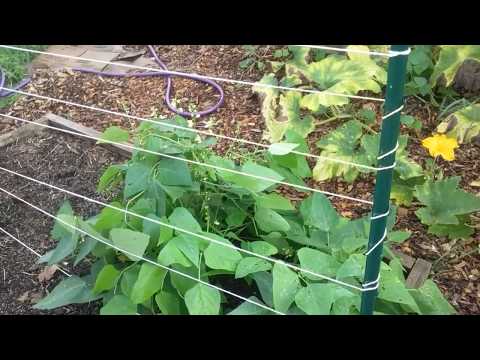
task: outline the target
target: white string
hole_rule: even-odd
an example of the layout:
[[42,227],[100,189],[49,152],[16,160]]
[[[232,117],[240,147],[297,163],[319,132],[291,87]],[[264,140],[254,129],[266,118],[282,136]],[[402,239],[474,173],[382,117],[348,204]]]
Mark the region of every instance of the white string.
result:
[[15,46],[0,45],[0,48],[4,48],[8,49],[41,54],[77,60],[93,62],[130,68],[145,70],[162,73],[166,73],[173,76],[193,76],[199,79],[207,79],[219,82],[224,82],[245,85],[258,87],[271,88],[282,90],[326,95],[333,96],[374,101],[383,102],[386,100],[378,98],[344,94],[325,91],[304,89],[300,88],[294,88],[257,82],[258,83],[211,76],[207,76],[191,73],[186,73],[168,70],[168,72],[160,69],[126,64],[95,59],[86,58],[54,53],[22,48],[14,47]]
[[357,286],[347,283],[338,280],[309,270],[304,269],[289,263],[253,252],[227,243],[222,242],[194,232],[166,223],[137,214],[125,209],[114,206],[85,196],[47,183],[30,177],[2,167],[0,167],[1,170],[28,180],[48,187],[76,197],[123,213],[172,229],[201,239],[219,245],[233,249],[264,260],[286,266],[293,270],[308,274],[347,287],[357,290],[362,291],[364,290]]
[[179,271],[160,264],[151,260],[122,249],[99,238],[57,217],[38,207],[0,187],[0,191],[5,193],[31,207],[51,218],[87,236],[116,250],[144,261],[169,271],[198,282],[215,289],[235,297],[253,304],[280,315],[286,315],[278,311],[267,306],[249,299],[242,296],[219,287]]
[[381,218],[386,217],[390,214],[390,208],[388,211],[384,213],[379,215],[373,216],[369,219],[374,220]]
[[[43,256],[37,252],[26,244],[7,231],[1,227],[0,226],[0,231],[21,245],[35,255],[40,258]],[[70,274],[57,265],[54,265],[55,269],[56,268],[64,274],[69,277],[71,277],[71,274]]]
[[397,142],[395,147],[391,150],[386,153],[381,155],[376,158],[379,160],[380,160],[392,154],[397,151],[399,147],[399,143]]
[[[380,271],[377,278],[377,279],[373,281],[365,283],[362,285],[364,288],[368,288],[370,290],[374,290],[378,289],[379,285],[380,277]],[[375,285],[372,287],[370,286]]]
[[[8,88],[0,87],[0,91],[2,89],[20,94],[37,98],[56,102],[100,112],[123,117],[139,121],[142,121],[176,129],[187,131],[204,135],[211,136],[236,142],[261,147],[267,149],[269,149],[271,145],[263,144],[243,139],[236,138],[220,134],[211,133],[211,132],[173,124],[166,123],[136,116],[95,107],[76,103],[64,100],[49,97]],[[292,150],[291,153],[316,159],[330,161],[375,171],[380,171],[384,169],[356,163],[339,159]]]
[[304,186],[276,180],[271,178],[256,175],[236,170],[225,168],[210,164],[196,161],[174,156],[153,151],[145,149],[100,138],[68,130],[62,129],[48,125],[19,118],[10,115],[0,114],[1,116],[27,123],[54,130],[76,136],[78,136],[118,146],[152,154],[175,160],[183,161],[187,163],[232,173],[239,175],[246,176],[261,180],[293,187],[303,190],[315,192],[335,197],[367,204],[372,205],[374,202],[339,194],[333,193]]
[[400,107],[387,114],[382,117],[382,120],[384,120],[403,110],[404,106],[405,105],[401,105]]
[[368,55],[384,56],[389,58],[394,57],[401,55],[408,55],[411,51],[411,47],[404,51],[394,51],[390,49],[388,53],[382,52],[372,51],[368,50],[352,49],[343,48],[327,46],[311,45],[292,45],[292,46],[309,48],[334,51],[352,53],[356,53]]
[[368,250],[365,254],[367,256],[378,246],[384,241],[387,236],[387,230],[386,227],[384,233],[382,237],[372,248]]

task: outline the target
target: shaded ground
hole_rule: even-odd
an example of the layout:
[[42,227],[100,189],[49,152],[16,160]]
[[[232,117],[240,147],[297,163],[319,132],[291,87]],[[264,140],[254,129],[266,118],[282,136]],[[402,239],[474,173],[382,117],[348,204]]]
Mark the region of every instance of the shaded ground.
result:
[[[156,117],[160,115],[171,115],[163,101],[165,82],[164,78],[107,78],[65,71],[40,71],[35,74],[33,83],[24,91],[31,92],[142,117]],[[400,209],[397,228],[412,231],[412,237],[399,247],[407,254],[434,262],[441,259],[435,266],[433,278],[457,310],[463,314],[480,314],[480,283],[479,279],[480,255],[471,252],[480,245],[480,236],[478,230],[470,241],[460,241],[456,245],[446,239],[427,234],[426,229],[415,216],[416,205],[406,209]],[[171,70],[193,72],[201,74],[256,81],[263,75],[254,69],[246,73],[239,69],[238,63],[245,57],[240,46],[157,46],[161,58]],[[225,93],[225,103],[219,111],[210,117],[192,120],[195,127],[213,132],[260,142],[264,126],[261,117],[259,104],[250,87],[221,83]],[[33,121],[47,112],[52,112],[91,127],[102,130],[112,125],[119,125],[129,129],[135,128],[139,122],[122,117],[22,96],[12,107],[2,111]],[[462,175],[462,188],[477,194],[480,189],[471,185],[472,181],[479,180],[480,149],[466,143],[457,152],[457,161],[439,163],[446,175]],[[212,105],[216,100],[213,90],[206,86],[188,80],[174,79],[174,94],[180,108],[200,110]],[[332,180],[321,184],[309,183],[317,188],[364,199],[370,199],[374,184],[372,176],[357,179],[353,185],[339,180]],[[416,99],[408,99],[404,113],[418,116],[424,126],[420,138],[428,137],[434,129],[436,116],[435,111]],[[365,215],[370,207],[342,200],[334,200],[335,207],[345,216],[354,217]],[[409,151],[413,159],[422,164],[428,156],[416,136],[410,136]],[[318,129],[308,140],[312,144],[330,130],[338,126],[338,121]],[[220,141],[215,150],[222,154],[229,149],[238,153],[243,151],[237,147],[231,148],[231,142]],[[301,200],[306,195],[287,189],[281,190],[293,200]],[[16,125],[10,122],[2,124],[0,118],[0,133],[7,131]],[[364,101],[355,104],[379,110],[378,104]],[[312,145],[312,153],[319,153]],[[479,226],[478,217],[474,225]],[[142,47],[131,47],[136,50]]]
[[[109,200],[101,197],[96,193],[96,186],[103,169],[110,163],[121,161],[120,157],[100,147],[96,147],[92,142],[56,134],[47,133],[21,141],[16,144],[0,149],[0,162],[1,166],[48,183],[53,184],[101,201]],[[46,268],[45,264],[40,265],[36,264],[38,257],[14,241],[0,232],[0,314],[82,314],[97,313],[96,305],[72,305],[46,312],[32,309],[32,304],[47,294],[65,275],[57,271],[52,279],[42,282],[38,276]],[[55,246],[55,242],[49,236],[54,220],[1,192],[0,193],[0,226],[42,255]],[[65,198],[65,194],[3,172],[0,176],[0,187],[11,192],[55,215]],[[75,211],[86,217],[96,214],[100,210],[97,205],[75,198],[69,198]],[[72,274],[80,274],[89,268],[81,267],[72,268],[71,263],[62,267]]]

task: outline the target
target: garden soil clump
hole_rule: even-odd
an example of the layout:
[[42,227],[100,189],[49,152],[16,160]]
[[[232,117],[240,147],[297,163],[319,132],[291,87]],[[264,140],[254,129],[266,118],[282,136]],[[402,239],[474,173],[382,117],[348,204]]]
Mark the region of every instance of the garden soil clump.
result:
[[[91,142],[56,133],[47,132],[19,141],[12,145],[2,148],[0,152],[0,163],[3,167],[65,189],[102,201],[109,201],[96,193],[96,186],[103,169],[112,163],[117,163],[124,160],[118,155],[98,146]],[[42,298],[67,276],[58,270],[54,272],[44,264],[37,264],[38,257],[9,237],[0,232],[0,314],[97,314],[99,305],[96,303],[66,306],[50,311],[40,311],[32,308],[33,304]],[[50,235],[54,220],[0,191],[0,226],[21,241],[37,252],[42,255],[57,245]],[[66,198],[70,201],[76,213],[81,215],[85,218],[97,214],[101,208],[97,205],[74,197],[67,196],[63,193],[3,172],[0,176],[0,187],[55,215]],[[70,263],[61,267],[71,274],[80,275],[87,274],[90,268],[86,265],[74,267]]]

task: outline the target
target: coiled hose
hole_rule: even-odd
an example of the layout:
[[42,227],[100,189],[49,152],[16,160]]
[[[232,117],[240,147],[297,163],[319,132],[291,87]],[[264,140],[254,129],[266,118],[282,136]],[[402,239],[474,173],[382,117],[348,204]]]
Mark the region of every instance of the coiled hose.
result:
[[[167,106],[171,111],[179,115],[187,117],[199,117],[207,115],[217,111],[224,101],[224,93],[222,88],[218,84],[211,80],[203,78],[197,75],[192,74],[184,75],[170,72],[165,64],[159,58],[153,46],[148,45],[148,48],[158,65],[161,67],[162,71],[154,72],[117,73],[113,72],[105,72],[82,68],[74,68],[73,70],[85,73],[89,73],[107,77],[153,77],[162,76],[167,78],[167,84],[164,99]],[[176,76],[204,83],[213,87],[221,97],[216,104],[206,110],[195,112],[182,111],[176,108],[171,101],[171,93],[173,88],[172,83],[172,77]],[[13,88],[17,90],[27,85],[31,80],[30,78],[26,78]],[[0,67],[0,87],[3,88],[5,81],[5,74]],[[10,96],[14,92],[1,89],[0,92],[0,97],[5,97]]]

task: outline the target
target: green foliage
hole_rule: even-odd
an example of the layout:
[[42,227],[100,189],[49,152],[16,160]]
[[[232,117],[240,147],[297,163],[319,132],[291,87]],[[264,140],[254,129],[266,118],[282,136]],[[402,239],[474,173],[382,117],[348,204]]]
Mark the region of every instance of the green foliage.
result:
[[452,238],[467,237],[473,233],[473,229],[467,226],[469,218],[469,214],[476,211],[480,211],[480,198],[457,188],[461,179],[459,177],[455,177],[437,181],[429,180],[422,185],[415,186],[415,195],[421,203],[425,206],[415,212],[423,224],[429,226],[429,231],[438,235],[447,236]]
[[455,78],[457,72],[463,63],[468,59],[480,61],[480,46],[476,45],[443,45],[441,47],[438,61],[435,66],[433,73],[430,79],[430,85],[435,86],[440,77],[443,76],[446,82],[446,86],[450,86]]
[[[44,309],[101,299],[103,303],[100,313],[104,315],[145,314],[190,314],[206,315],[273,314],[259,306],[246,302],[235,305],[216,288],[229,288],[231,281],[247,289],[243,296],[287,314],[359,314],[360,293],[329,282],[313,274],[294,270],[279,262],[274,262],[254,256],[272,257],[301,267],[308,271],[348,282],[355,286],[361,286],[365,265],[365,256],[369,227],[368,216],[353,221],[339,215],[327,197],[315,192],[297,205],[275,192],[271,182],[261,180],[249,181],[246,177],[220,170],[208,170],[195,166],[184,166],[177,162],[166,162],[160,156],[144,155],[137,151],[126,164],[108,168],[100,180],[102,191],[109,191],[114,186],[121,185],[124,191],[113,199],[112,206],[146,217],[142,219],[111,208],[102,209],[98,216],[85,220],[76,216],[68,202],[62,206],[58,216],[68,224],[74,224],[91,236],[84,236],[59,221],[55,225],[51,235],[59,241],[58,248],[62,249],[61,241],[76,236],[77,244],[63,258],[76,258],[81,263],[94,263],[90,274],[83,278],[73,277],[63,281],[36,307]],[[265,156],[268,162],[260,164],[251,161],[238,164],[213,156],[202,144],[183,132],[149,124],[140,127],[134,139],[137,144],[146,144],[153,134],[160,139],[169,138],[178,156],[206,161],[231,169],[239,169],[257,175],[279,179],[304,175],[299,155],[291,153],[292,145],[280,146]],[[449,312],[434,284],[414,292],[405,287],[402,270],[394,261],[382,263],[382,285],[380,297],[391,313]],[[392,230],[395,220],[394,210],[388,220],[390,232],[386,244],[403,241],[411,234]],[[298,145],[295,149],[303,150],[306,145],[300,135],[287,130],[285,143]],[[178,196],[171,196],[167,187],[180,188]],[[183,123],[180,118],[165,120]],[[364,149],[366,160],[369,152]]]
[[480,104],[474,104],[476,105],[471,105],[457,111],[452,114],[443,122],[438,126],[437,131],[441,133],[447,133],[449,137],[455,137],[460,144],[472,142],[473,141],[480,142]]
[[[288,49],[293,56],[284,62],[285,74],[282,78],[278,79],[276,73],[270,73],[265,75],[259,83],[292,87],[299,86],[319,91],[319,93],[304,93],[289,91],[282,92],[277,89],[257,86],[252,89],[260,95],[262,104],[262,114],[269,132],[265,136],[275,143],[281,141],[287,130],[289,129],[294,131],[303,138],[307,137],[314,129],[315,119],[316,114],[324,113],[328,108],[335,106],[342,106],[349,103],[349,98],[328,94],[334,93],[354,95],[361,91],[371,91],[378,94],[381,90],[381,85],[386,84],[386,71],[372,59],[368,56],[350,53],[346,56],[332,55],[326,56],[316,53],[311,63],[311,49],[292,46]],[[351,49],[360,47],[351,46]]]

